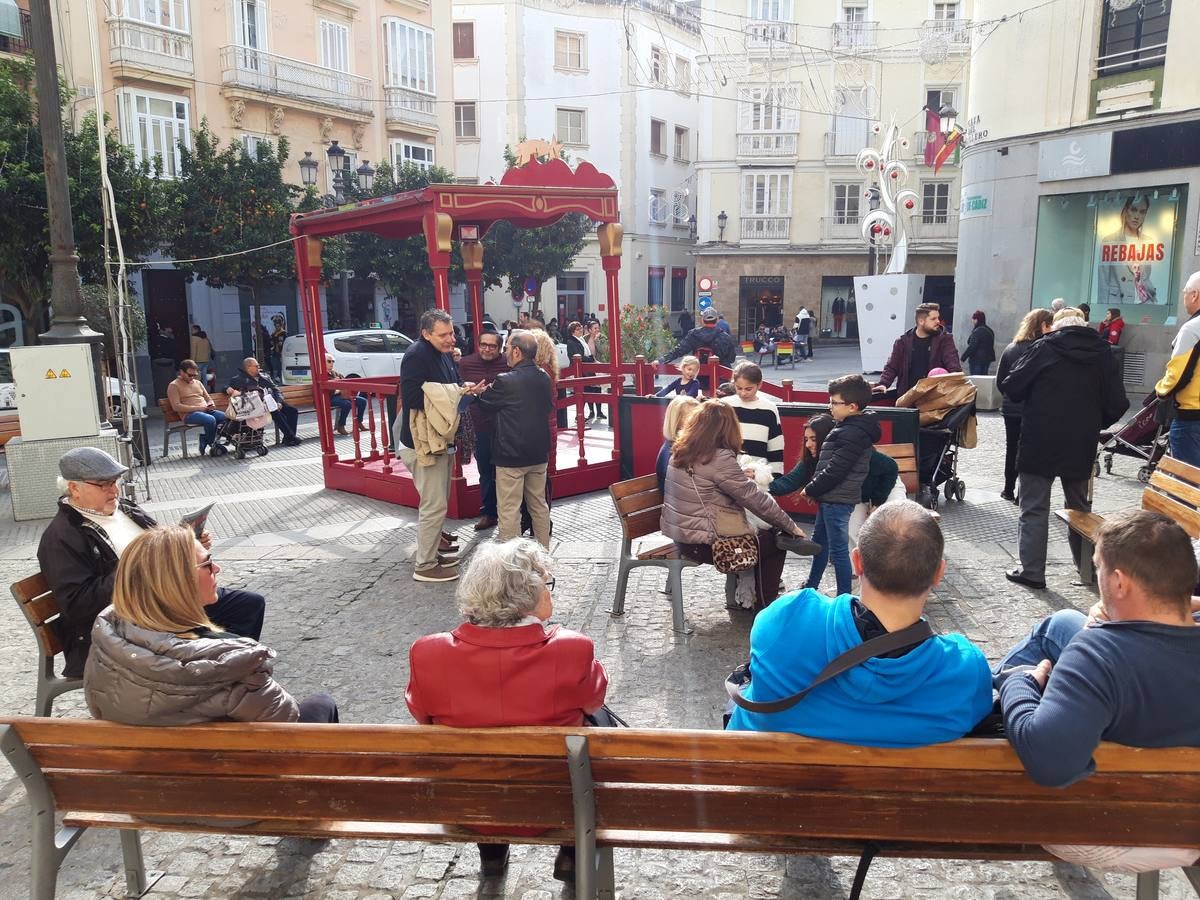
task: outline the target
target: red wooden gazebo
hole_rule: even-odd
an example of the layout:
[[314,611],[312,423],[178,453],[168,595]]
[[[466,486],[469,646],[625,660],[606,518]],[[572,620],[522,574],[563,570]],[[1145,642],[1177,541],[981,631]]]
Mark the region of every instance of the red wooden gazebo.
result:
[[[471,316],[477,332],[482,318],[483,237],[496,221],[506,220],[523,229],[549,225],[574,212],[595,221],[606,281],[606,310],[611,344],[610,359],[621,361],[618,282],[623,232],[619,219],[618,192],[611,178],[584,161],[573,171],[563,160],[555,159],[545,163],[536,160],[507,172],[499,185],[443,184],[325,210],[295,214],[291,219],[320,437],[326,486],[414,507],[420,502],[408,471],[390,449],[389,399],[398,395],[398,378],[331,380],[326,369],[319,297],[323,240],[350,232],[367,231],[392,240],[425,235],[437,307],[449,312],[449,270],[452,242],[459,241],[468,285]],[[585,432],[580,414],[574,431],[557,433],[557,454],[550,459],[550,476],[555,496],[567,496],[599,489],[620,479],[619,452],[611,436],[619,432],[619,398],[625,376],[620,365],[593,364],[581,367],[577,361],[570,377],[560,377],[556,386],[569,394],[558,403],[582,411],[584,386],[607,385],[609,393],[588,395],[588,401],[608,403],[612,433]],[[336,450],[328,400],[335,390],[366,396],[368,405],[363,427],[354,426],[352,455]],[[478,479],[471,465],[466,470],[456,457],[448,513],[453,518],[472,518],[479,510]]]

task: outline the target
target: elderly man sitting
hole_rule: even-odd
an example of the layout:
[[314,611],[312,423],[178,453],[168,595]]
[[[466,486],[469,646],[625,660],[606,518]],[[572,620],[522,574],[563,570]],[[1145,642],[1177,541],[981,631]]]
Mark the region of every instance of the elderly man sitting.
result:
[[256,390],[263,392],[264,399],[269,395],[278,407],[270,412],[276,425],[283,436],[283,445],[294,446],[300,443],[296,433],[299,411],[294,407],[284,402],[282,395],[271,377],[261,372],[258,361],[252,356],[243,360],[242,368],[231,380],[226,390],[227,395],[234,396],[247,391]]
[[[66,660],[64,676],[81,678],[91,645],[91,631],[96,616],[111,603],[115,570],[122,551],[140,534],[157,522],[133,502],[120,498],[119,481],[129,470],[106,452],[96,448],[84,447],[67,452],[59,461],[61,497],[58,512],[41,537],[37,554],[41,569],[62,610],[58,628]],[[230,633],[259,640],[263,624],[265,600],[261,595],[249,591],[220,588],[212,605],[207,608],[210,619]],[[206,549],[211,546],[211,536],[205,531],[199,539]]]

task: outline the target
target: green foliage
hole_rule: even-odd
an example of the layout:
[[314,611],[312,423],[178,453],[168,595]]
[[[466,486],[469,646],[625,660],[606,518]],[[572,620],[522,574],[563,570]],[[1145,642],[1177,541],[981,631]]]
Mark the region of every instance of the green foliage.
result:
[[[104,335],[104,345],[106,354],[112,359],[116,344],[114,337],[107,290],[104,286],[93,284],[85,284],[81,290],[82,310],[90,325],[94,330]],[[138,346],[144,342],[147,334],[145,314],[140,304],[131,299],[125,310],[128,334],[133,346]]]
[[[676,342],[669,328],[669,314],[664,306],[635,306],[627,303],[621,308],[620,321],[623,363],[632,363],[639,354],[649,361],[655,360],[673,348]],[[597,360],[605,362],[610,361],[608,334],[608,324],[605,320],[601,325],[602,346],[597,347]]]
[[[41,139],[36,120],[37,110],[31,61],[0,60],[0,197],[4,197],[5,226],[0,235],[0,294],[19,307],[25,319],[25,340],[34,344],[49,302],[49,227]],[[131,149],[122,145],[114,131],[107,132],[107,164],[116,200],[117,214],[127,259],[140,260],[161,245],[175,209],[174,184],[158,179],[150,165],[137,165]],[[80,275],[85,281],[102,282],[104,229],[100,192],[100,165],[94,113],[87,114],[76,128],[66,113],[66,97],[64,93],[64,146]]]
[[300,201],[315,202],[312,194],[283,180],[283,169],[288,157],[288,141],[281,137],[275,147],[260,143],[254,159],[238,143],[231,142],[222,148],[205,119],[192,135],[192,148],[181,148],[181,173],[177,185],[179,196],[179,216],[167,250],[175,259],[203,259],[207,261],[189,264],[190,271],[213,286],[240,285],[255,288],[295,279],[294,249],[290,242],[251,253],[229,256],[235,252],[264,246],[289,238],[288,220]]

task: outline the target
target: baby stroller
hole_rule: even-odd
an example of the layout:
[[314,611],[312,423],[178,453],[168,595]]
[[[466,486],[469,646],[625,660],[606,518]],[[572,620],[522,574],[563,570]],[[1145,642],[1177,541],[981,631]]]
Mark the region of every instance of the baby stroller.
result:
[[966,485],[957,475],[958,455],[968,421],[975,415],[975,403],[971,402],[953,409],[939,424],[919,429],[919,485],[916,500],[931,510],[938,506],[938,488],[942,487],[947,501],[952,499],[962,502],[965,497]]
[[1140,482],[1148,483],[1159,461],[1166,451],[1168,440],[1165,428],[1157,422],[1155,416],[1161,399],[1152,391],[1143,402],[1142,408],[1128,423],[1114,431],[1100,432],[1100,446],[1095,464],[1095,474],[1100,475],[1100,462],[1099,453],[1105,453],[1104,470],[1111,475],[1114,455],[1122,455],[1145,461],[1136,474]]
[[222,435],[238,460],[244,459],[248,452],[255,452],[260,456],[266,456],[269,451],[263,441],[263,435],[266,424],[271,421],[270,411],[261,391],[249,391],[231,397],[226,413],[226,421]]

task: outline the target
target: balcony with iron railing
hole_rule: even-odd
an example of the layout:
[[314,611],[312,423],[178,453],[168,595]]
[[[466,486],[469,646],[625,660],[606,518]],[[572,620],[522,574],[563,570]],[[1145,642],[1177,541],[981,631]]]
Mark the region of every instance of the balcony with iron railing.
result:
[[385,120],[387,124],[407,125],[436,130],[437,122],[435,100],[433,96],[402,87],[394,86],[384,86],[385,106]]
[[950,50],[964,52],[969,50],[971,39],[971,22],[966,19],[931,19],[924,22],[922,28],[922,37],[945,38]]
[[789,240],[791,223],[790,216],[770,216],[754,214],[742,214],[740,218],[740,243],[777,242],[785,242]]
[[1167,52],[1167,42],[1149,45],[1130,50],[1111,53],[1097,58],[1096,63],[1097,76],[1101,77],[1160,66],[1165,63]]
[[21,33],[20,37],[0,33],[0,53],[23,55],[31,52],[32,39],[31,34],[31,14],[21,9],[20,14],[20,27]]
[[793,48],[795,41],[794,23],[771,20],[756,20],[747,25],[745,31],[745,49],[750,50],[787,50]]
[[240,45],[228,45],[221,48],[222,84],[227,88],[237,88],[277,97],[368,115],[372,114],[372,94],[370,81],[363,77]]
[[799,134],[795,132],[744,132],[737,135],[737,155],[739,160],[758,159],[767,159],[775,161],[797,159]]
[[139,21],[124,19],[110,19],[108,23],[110,39],[110,63],[115,67],[127,66],[141,71],[162,72],[174,75],[190,76],[194,73],[193,56],[193,42],[190,34]]
[[877,22],[865,22],[835,22],[832,27],[833,46],[835,50],[870,48],[876,45]]
[[943,212],[918,212],[909,219],[907,228],[911,239],[916,242],[930,241],[947,242],[957,241],[959,213],[955,210]]

